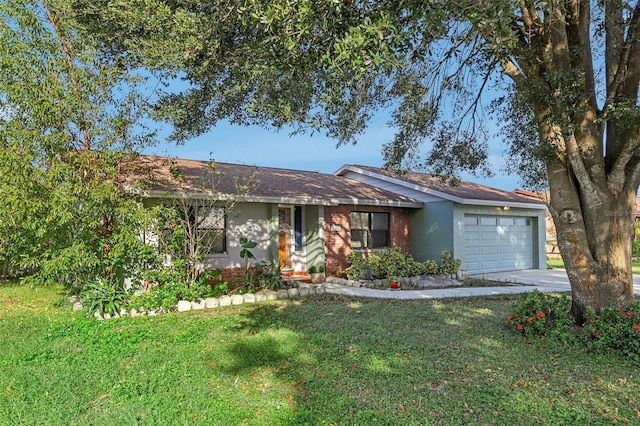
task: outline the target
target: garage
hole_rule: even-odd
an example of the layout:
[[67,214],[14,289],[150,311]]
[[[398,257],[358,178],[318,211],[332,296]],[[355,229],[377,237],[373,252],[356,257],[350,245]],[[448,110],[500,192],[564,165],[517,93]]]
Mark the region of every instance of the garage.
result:
[[464,263],[463,268],[470,274],[517,270],[534,268],[534,218],[526,217],[506,216],[470,215],[464,215]]

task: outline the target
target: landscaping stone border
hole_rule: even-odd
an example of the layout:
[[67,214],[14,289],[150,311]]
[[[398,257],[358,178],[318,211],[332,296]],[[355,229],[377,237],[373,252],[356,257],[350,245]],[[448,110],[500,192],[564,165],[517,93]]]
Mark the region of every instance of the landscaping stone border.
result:
[[[158,310],[140,311],[133,309],[130,311],[124,311],[115,316],[107,315],[103,317],[97,312],[93,315],[99,319],[108,319],[128,316],[132,317],[153,316],[170,312],[185,312],[193,310],[214,309],[219,307],[223,307],[248,303],[256,303],[268,300],[287,299],[303,297],[311,295],[327,293],[325,284],[311,284],[299,282],[297,288],[282,289],[277,291],[267,291],[255,293],[224,295],[217,298],[209,298],[193,301],[180,300],[173,309],[165,310]],[[74,311],[81,311],[83,308],[77,297],[69,300],[72,302]]]
[[[422,275],[424,276],[404,277],[399,279],[401,289],[404,285],[412,290],[421,289],[452,287],[458,287],[463,285],[457,278],[456,274],[452,276],[446,275]],[[351,280],[334,277],[327,277],[326,282],[338,285],[362,288],[379,289],[388,289],[388,280],[384,279],[362,280]]]

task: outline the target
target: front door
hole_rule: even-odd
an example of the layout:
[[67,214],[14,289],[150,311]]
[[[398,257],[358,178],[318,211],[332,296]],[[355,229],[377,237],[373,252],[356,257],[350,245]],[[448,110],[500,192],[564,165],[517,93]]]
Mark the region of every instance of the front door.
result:
[[286,269],[291,269],[292,267],[291,258],[293,234],[292,217],[292,207],[279,207],[278,242],[278,257],[281,268]]

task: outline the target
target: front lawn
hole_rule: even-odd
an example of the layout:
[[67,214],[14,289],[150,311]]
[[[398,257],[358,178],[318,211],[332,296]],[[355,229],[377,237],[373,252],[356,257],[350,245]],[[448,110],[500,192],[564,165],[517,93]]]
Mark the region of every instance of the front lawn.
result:
[[613,356],[596,357],[577,349],[559,347],[546,341],[527,342],[504,325],[513,297],[474,298],[436,301],[361,300],[329,295],[160,316],[97,321],[72,312],[70,306],[55,307],[60,289],[33,290],[14,285],[0,285],[0,424],[98,424],[102,425],[147,424],[293,425],[304,424],[375,425],[448,424],[601,424],[638,422],[640,411],[638,369]]

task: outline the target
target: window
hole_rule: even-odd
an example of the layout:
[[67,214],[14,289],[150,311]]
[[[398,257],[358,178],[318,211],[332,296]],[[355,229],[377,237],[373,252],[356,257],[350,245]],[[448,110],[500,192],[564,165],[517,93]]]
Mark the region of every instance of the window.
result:
[[226,253],[226,234],[225,230],[226,226],[225,208],[216,206],[196,206],[191,212],[191,216],[194,221],[196,229],[196,242],[206,254],[222,253]]
[[388,247],[390,245],[389,240],[389,213],[357,212],[351,212],[350,216],[351,226],[351,247],[354,249],[368,249]]

